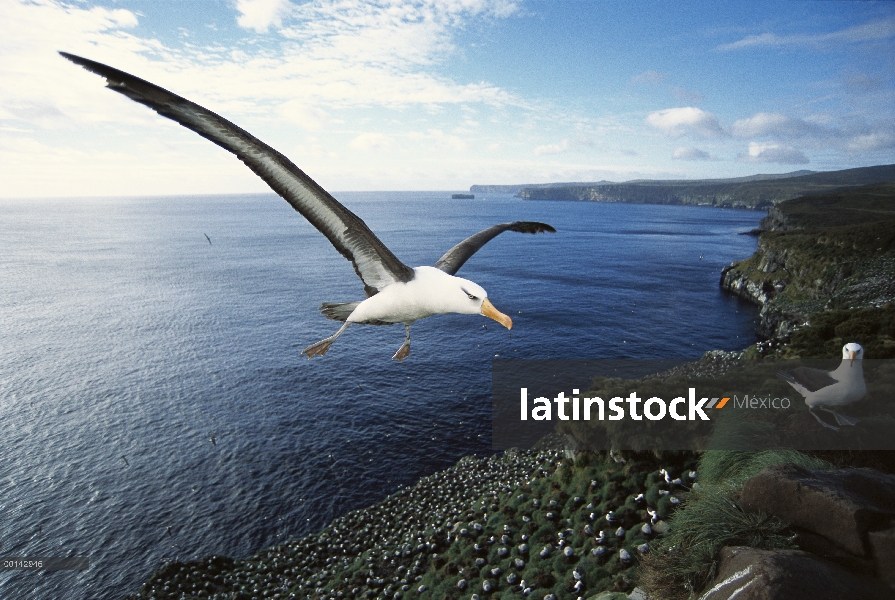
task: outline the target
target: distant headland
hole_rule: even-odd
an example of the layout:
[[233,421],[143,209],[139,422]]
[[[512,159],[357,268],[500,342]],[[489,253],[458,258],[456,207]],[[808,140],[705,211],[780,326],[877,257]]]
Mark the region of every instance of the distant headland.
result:
[[895,165],[882,165],[826,172],[798,171],[784,174],[759,174],[740,178],[693,180],[636,180],[625,182],[560,183],[508,185],[474,185],[469,188],[471,193],[511,193],[523,199],[634,203],[640,204],[700,205],[720,207],[765,210],[783,201],[810,194],[848,187],[880,183],[895,180]]

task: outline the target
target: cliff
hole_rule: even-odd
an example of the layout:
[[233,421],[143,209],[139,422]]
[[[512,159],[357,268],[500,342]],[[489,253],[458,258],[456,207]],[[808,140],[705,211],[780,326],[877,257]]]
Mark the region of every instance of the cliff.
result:
[[831,309],[857,308],[879,306],[895,300],[895,181],[806,196],[782,202],[770,210],[768,216],[762,220],[758,248],[752,257],[728,266],[723,270],[720,283],[723,288],[761,305],[759,333],[765,337],[785,339],[813,313]]
[[652,204],[695,205],[751,209],[767,209],[783,201],[809,194],[831,191],[838,188],[844,188],[895,180],[895,165],[878,166],[819,173],[798,172],[780,175],[757,175],[743,178],[687,181],[633,181],[621,183],[601,182],[594,184],[555,184],[551,186],[524,187],[515,194],[521,198],[535,200],[561,200]]
[[524,189],[557,188],[570,187],[593,186],[603,185],[612,182],[603,181],[598,182],[565,182],[538,184],[520,184],[498,185],[482,185],[478,184],[470,186],[470,192],[475,193],[486,193],[517,194]]

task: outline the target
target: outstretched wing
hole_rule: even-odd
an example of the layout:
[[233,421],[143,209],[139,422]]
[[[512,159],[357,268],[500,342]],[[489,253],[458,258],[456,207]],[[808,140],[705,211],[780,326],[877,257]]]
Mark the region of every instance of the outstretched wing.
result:
[[544,232],[556,233],[556,229],[546,223],[517,221],[493,226],[469,237],[453,247],[438,260],[433,266],[453,276],[469,258],[490,240],[505,231],[511,231],[534,234]]
[[109,88],[151,108],[161,115],[173,120],[234,154],[300,213],[329,240],[338,251],[353,263],[356,272],[363,282],[368,296],[395,282],[407,282],[413,278],[413,271],[399,260],[372,232],[363,221],[339,202],[283,155],[239,127],[211,111],[151,83],[109,66],[64,52],[59,53],[66,58],[90,71],[105,77]]
[[815,392],[821,389],[833,385],[839,381],[832,377],[830,373],[824,370],[805,367],[799,367],[788,372],[778,372],[777,376],[791,384],[795,384],[810,392]]

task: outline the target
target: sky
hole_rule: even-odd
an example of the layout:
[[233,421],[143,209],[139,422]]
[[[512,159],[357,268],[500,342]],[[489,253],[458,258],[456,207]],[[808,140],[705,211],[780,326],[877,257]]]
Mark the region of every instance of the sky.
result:
[[104,80],[61,58],[57,50],[74,53],[132,73],[213,110],[278,149],[328,190],[465,190],[471,185],[643,179],[698,179],[810,170],[820,171],[895,163],[895,2],[774,1],[647,2],[508,0],[0,0],[0,197],[115,196],[265,192],[269,188],[234,157],[195,134],[106,88]]

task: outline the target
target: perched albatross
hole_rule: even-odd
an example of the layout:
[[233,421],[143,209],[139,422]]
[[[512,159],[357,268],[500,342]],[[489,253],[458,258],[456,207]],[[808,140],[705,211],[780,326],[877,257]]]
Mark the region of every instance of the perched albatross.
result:
[[815,408],[831,412],[840,426],[857,424],[858,420],[842,415],[827,407],[848,406],[864,397],[867,391],[863,376],[862,361],[864,352],[862,346],[857,343],[847,343],[842,350],[842,361],[837,369],[830,371],[801,367],[789,372],[778,372],[777,375],[788,383],[803,396],[811,414],[825,427],[838,430],[838,428],[826,423],[814,412]]
[[320,310],[327,317],[344,323],[335,334],[305,348],[301,353],[311,357],[325,354],[334,341],[353,323],[384,325],[403,323],[405,328],[405,341],[392,358],[401,361],[410,354],[410,326],[414,321],[430,316],[447,313],[480,314],[493,319],[510,329],[513,321],[492,305],[485,290],[474,282],[454,276],[462,265],[486,243],[504,231],[527,233],[556,232],[552,226],[537,222],[514,222],[495,225],[467,238],[449,250],[433,266],[407,267],[378,239],[361,219],[346,208],[282,154],[224,118],[190,101],[142,79],[100,63],[60,51],[62,56],[92,72],[105,77],[109,88],[151,108],[161,115],[175,121],[234,154],[323,234],[344,257],[351,261],[364,286],[367,298],[356,302],[324,303]]

